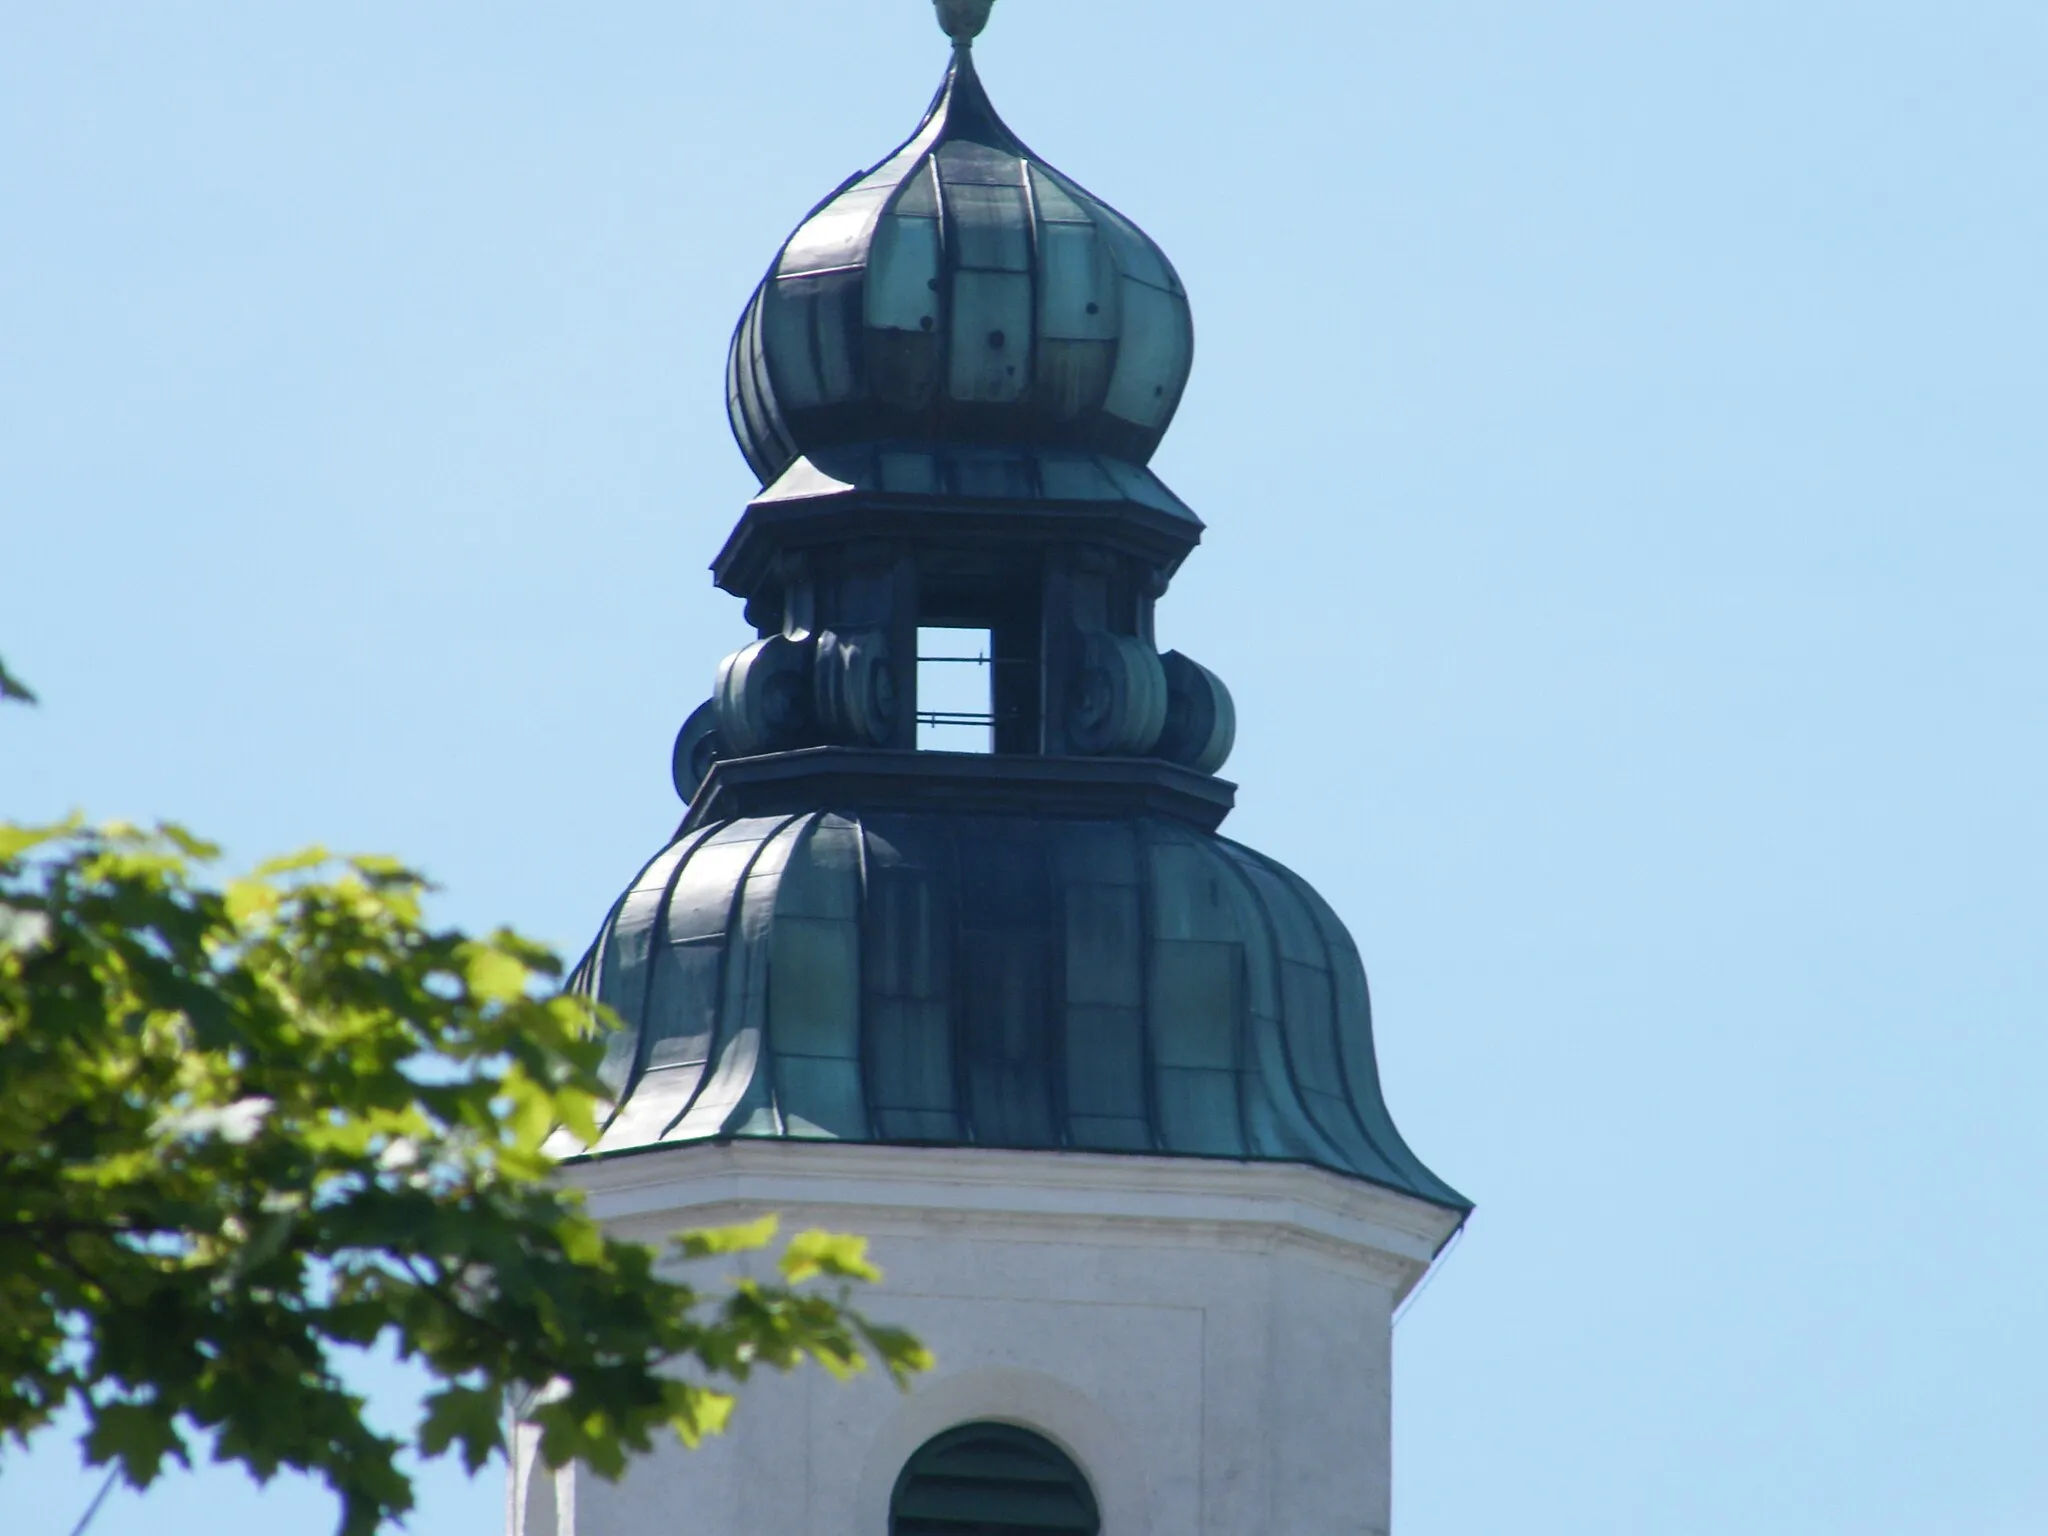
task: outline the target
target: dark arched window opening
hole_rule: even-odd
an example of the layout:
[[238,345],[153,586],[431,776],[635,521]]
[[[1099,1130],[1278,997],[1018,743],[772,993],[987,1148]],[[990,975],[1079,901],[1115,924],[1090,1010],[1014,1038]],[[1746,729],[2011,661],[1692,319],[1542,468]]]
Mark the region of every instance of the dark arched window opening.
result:
[[898,1480],[891,1500],[890,1536],[1098,1536],[1101,1522],[1093,1493],[1079,1467],[1058,1447],[1028,1430],[1001,1423],[978,1423],[955,1428],[931,1440],[910,1458]]

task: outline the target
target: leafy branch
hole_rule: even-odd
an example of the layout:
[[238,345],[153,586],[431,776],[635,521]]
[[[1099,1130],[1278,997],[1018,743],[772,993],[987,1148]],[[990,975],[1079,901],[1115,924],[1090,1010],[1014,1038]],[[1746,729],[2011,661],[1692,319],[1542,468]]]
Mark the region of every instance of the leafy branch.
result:
[[[776,1278],[700,1287],[676,1277],[685,1265],[774,1247],[775,1224],[680,1235],[665,1252],[607,1236],[559,1176],[555,1152],[595,1140],[606,1015],[559,987],[560,966],[547,950],[505,930],[480,937],[427,924],[425,881],[391,859],[335,860],[316,850],[215,885],[216,849],[176,827],[87,827],[75,821],[46,828],[0,825],[0,1246],[0,1440],[25,1441],[73,1403],[84,1412],[86,1454],[140,1488],[202,1446],[264,1480],[286,1467],[322,1477],[340,1500],[342,1536],[369,1536],[413,1506],[401,1453],[458,1454],[473,1470],[504,1449],[506,1395],[523,1402],[551,1466],[577,1460],[614,1477],[660,1431],[690,1442],[721,1429],[752,1372],[814,1363],[840,1376],[878,1364],[900,1382],[929,1361],[915,1340],[856,1311],[854,1289],[878,1278],[859,1239],[803,1232],[781,1244]],[[383,1342],[438,1381],[408,1440],[375,1434],[337,1371],[341,1358]]]

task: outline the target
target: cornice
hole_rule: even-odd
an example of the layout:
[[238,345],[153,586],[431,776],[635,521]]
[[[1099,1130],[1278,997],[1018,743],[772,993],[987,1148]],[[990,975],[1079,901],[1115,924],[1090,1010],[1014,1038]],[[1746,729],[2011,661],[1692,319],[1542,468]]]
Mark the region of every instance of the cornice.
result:
[[834,747],[814,747],[714,762],[694,796],[678,835],[718,821],[828,807],[1090,817],[1169,816],[1213,832],[1234,808],[1235,786],[1228,781],[1163,761],[1146,759],[1016,756]]
[[769,1210],[874,1236],[972,1227],[996,1240],[1061,1240],[1102,1243],[1302,1250],[1371,1276],[1405,1297],[1460,1225],[1460,1214],[1399,1193],[1303,1165],[1070,1153],[748,1141],[680,1146],[569,1167],[566,1174],[587,1193],[593,1215],[609,1223],[659,1229],[714,1224]]

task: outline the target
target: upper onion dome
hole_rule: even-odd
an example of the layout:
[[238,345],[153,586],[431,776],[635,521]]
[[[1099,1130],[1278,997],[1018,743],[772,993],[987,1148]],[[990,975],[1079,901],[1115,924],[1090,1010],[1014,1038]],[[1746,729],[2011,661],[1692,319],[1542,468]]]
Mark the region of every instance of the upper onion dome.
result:
[[957,31],[954,61],[928,115],[908,142],[873,170],[849,180],[810,215],[780,251],[735,331],[728,368],[728,411],[737,442],[764,485],[814,449],[893,440],[1077,447],[1143,466],[1155,451],[1178,405],[1192,365],[1193,326],[1185,291],[1163,252],[1129,220],[1033,156],[997,116],[977,75],[966,39]]

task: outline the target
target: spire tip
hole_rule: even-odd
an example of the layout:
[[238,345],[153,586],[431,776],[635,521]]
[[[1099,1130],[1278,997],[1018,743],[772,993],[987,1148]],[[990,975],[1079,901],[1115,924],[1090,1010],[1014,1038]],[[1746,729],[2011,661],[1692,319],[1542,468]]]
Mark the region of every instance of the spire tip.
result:
[[969,48],[988,23],[994,0],[933,0],[940,25],[959,48]]

